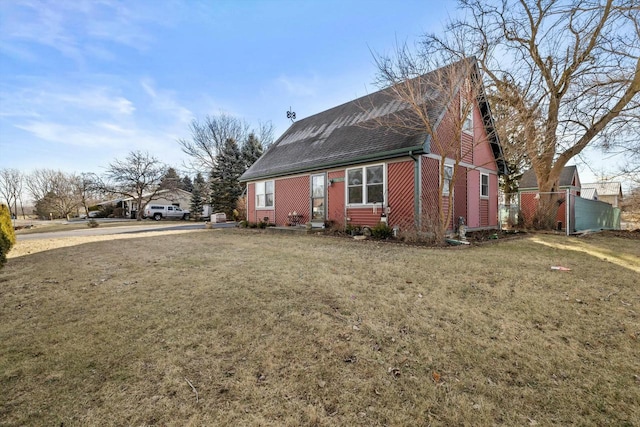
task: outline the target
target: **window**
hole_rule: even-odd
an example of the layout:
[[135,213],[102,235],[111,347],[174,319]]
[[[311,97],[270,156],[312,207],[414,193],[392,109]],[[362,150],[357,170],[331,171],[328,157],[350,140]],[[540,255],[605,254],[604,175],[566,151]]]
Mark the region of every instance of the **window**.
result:
[[471,133],[473,132],[473,110],[472,106],[468,106],[469,110],[466,116],[463,121],[462,125],[462,129],[464,132]]
[[384,195],[385,177],[383,165],[377,165],[360,168],[349,169],[347,172],[347,204],[363,204],[384,203]]
[[443,189],[442,194],[445,195],[449,195],[449,190],[451,183],[453,175],[453,166],[451,165],[444,165],[443,185]]
[[256,194],[256,208],[268,208],[273,207],[274,203],[274,181],[266,181],[262,182],[258,182],[255,184]]
[[462,130],[467,133],[473,133],[473,112],[474,108],[471,83],[468,78],[465,82],[463,91],[461,92],[460,101],[460,111],[462,122]]
[[490,197],[489,196],[489,176],[490,175],[481,173],[480,178],[480,196],[486,198]]

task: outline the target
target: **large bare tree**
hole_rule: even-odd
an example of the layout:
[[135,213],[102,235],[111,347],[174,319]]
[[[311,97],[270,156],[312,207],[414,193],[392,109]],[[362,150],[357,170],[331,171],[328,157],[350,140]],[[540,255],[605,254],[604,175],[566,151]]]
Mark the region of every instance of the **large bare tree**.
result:
[[272,143],[274,130],[271,122],[261,122],[256,129],[252,129],[248,122],[242,119],[223,112],[217,115],[207,116],[201,121],[195,119],[190,123],[191,139],[179,139],[178,142],[184,152],[192,158],[196,170],[208,173],[215,167],[217,155],[228,139],[232,139],[242,145],[252,133],[265,148]]
[[[375,83],[395,99],[397,106],[387,114],[374,115],[373,123],[377,126],[386,126],[390,131],[408,135],[428,135],[431,154],[438,157],[440,182],[431,186],[437,188],[425,208],[429,210],[421,215],[419,227],[434,233],[436,241],[443,242],[447,230],[451,224],[454,202],[454,188],[459,175],[459,163],[470,157],[475,145],[481,141],[469,137],[467,143],[463,143],[463,131],[473,132],[472,121],[473,108],[484,94],[476,62],[473,58],[458,59],[444,50],[437,55],[416,55],[406,44],[398,45],[391,55],[374,54],[377,70]],[[373,105],[360,105],[363,110],[372,111]],[[365,122],[364,126],[371,125]]]
[[99,188],[108,193],[132,198],[136,202],[138,209],[137,221],[142,220],[142,213],[146,205],[151,201],[159,197],[158,191],[169,189],[165,187],[163,189],[160,184],[167,171],[167,166],[155,157],[146,152],[138,151],[131,151],[124,160],[116,159],[110,164],[105,173],[105,179],[99,184]]
[[[511,107],[525,141],[524,149],[534,171],[541,192],[556,192],[563,167],[590,144],[614,145],[623,143],[628,137],[627,129],[637,125],[640,106],[640,2],[636,0],[615,1],[611,0],[505,0],[499,1],[459,0],[462,18],[451,22],[445,35],[426,35],[421,51],[426,55],[443,50],[462,56],[475,55],[479,61],[489,84],[502,103]],[[550,197],[540,199],[539,213],[555,202]]]

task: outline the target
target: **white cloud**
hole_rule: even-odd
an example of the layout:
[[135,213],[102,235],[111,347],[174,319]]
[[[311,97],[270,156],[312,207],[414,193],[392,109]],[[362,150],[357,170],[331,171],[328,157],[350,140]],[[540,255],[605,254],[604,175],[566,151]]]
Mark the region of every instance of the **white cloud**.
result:
[[282,88],[290,95],[297,97],[311,97],[316,95],[320,83],[319,78],[315,76],[308,78],[299,77],[279,76],[275,82],[278,87]]
[[179,123],[186,124],[190,123],[194,117],[194,114],[188,109],[183,106],[175,99],[176,95],[173,91],[163,90],[156,89],[153,81],[149,78],[145,78],[140,81],[140,83],[145,92],[151,99],[151,106],[157,110],[170,116],[176,119]]

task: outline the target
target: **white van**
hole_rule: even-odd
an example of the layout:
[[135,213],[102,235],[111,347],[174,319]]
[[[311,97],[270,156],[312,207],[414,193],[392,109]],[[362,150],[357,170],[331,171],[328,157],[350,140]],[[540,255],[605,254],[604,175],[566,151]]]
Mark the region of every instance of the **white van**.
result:
[[164,218],[171,218],[187,220],[189,219],[190,213],[188,210],[184,210],[179,207],[171,205],[164,205],[152,204],[150,203],[145,207],[144,212],[144,218],[152,218],[157,221],[158,221]]

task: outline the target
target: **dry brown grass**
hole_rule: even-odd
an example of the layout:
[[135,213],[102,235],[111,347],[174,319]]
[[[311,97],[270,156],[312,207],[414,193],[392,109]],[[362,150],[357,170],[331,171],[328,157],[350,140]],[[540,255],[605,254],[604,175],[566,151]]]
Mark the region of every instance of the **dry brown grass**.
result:
[[[81,244],[27,255],[28,241],[17,243],[22,256],[12,257],[0,274],[0,425],[418,425],[640,425],[640,297],[639,288],[640,246],[637,241],[596,235],[582,240],[546,235],[471,248],[430,249],[310,236],[293,237],[232,230],[217,230]],[[552,271],[552,264],[573,268],[570,272]]]

